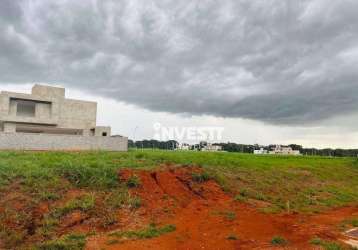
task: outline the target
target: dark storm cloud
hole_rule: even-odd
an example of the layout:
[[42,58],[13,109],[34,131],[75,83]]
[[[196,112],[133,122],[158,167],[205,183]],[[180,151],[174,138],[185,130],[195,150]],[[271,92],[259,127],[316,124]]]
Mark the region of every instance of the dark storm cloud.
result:
[[19,1],[1,0],[0,5],[0,83],[47,82],[61,84],[130,103],[152,110],[191,114],[210,114],[215,116],[248,118],[281,124],[309,123],[355,111],[358,106],[358,14],[358,2],[354,0],[331,1],[327,0],[297,1],[268,0],[264,1],[240,0],[204,1],[55,1],[25,0]]

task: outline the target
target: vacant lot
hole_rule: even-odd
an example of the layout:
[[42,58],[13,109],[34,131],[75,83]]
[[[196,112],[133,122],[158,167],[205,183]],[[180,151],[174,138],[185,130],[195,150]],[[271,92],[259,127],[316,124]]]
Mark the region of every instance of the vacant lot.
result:
[[159,248],[200,248],[221,242],[220,249],[266,249],[271,247],[290,246],[307,248],[320,246],[329,249],[340,249],[337,242],[339,231],[356,225],[358,216],[358,159],[352,158],[259,156],[230,153],[152,151],[131,151],[127,153],[90,152],[75,153],[51,152],[0,152],[0,249],[124,249],[145,248],[155,244]]

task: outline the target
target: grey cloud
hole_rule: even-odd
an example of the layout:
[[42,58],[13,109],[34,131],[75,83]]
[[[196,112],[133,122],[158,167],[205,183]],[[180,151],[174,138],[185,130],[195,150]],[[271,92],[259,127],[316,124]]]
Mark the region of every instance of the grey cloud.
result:
[[16,1],[2,0],[0,4],[0,82],[5,83],[43,82],[61,84],[112,98],[152,110],[188,114],[208,114],[223,117],[240,117],[280,124],[310,124],[339,115],[353,113],[358,105],[358,74],[356,69],[358,52],[358,2],[354,0],[331,1],[323,0],[282,1],[278,0],[256,1],[249,0],[195,1],[94,1],[88,2],[64,0],[52,1],[28,0]]

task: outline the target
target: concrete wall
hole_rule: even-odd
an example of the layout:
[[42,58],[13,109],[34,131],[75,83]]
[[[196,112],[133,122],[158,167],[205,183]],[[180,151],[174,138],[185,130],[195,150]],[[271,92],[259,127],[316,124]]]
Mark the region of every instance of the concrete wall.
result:
[[47,103],[36,103],[36,107],[35,112],[36,117],[40,118],[41,119],[50,119],[51,117],[51,104]]
[[60,87],[47,86],[35,84],[32,88],[32,94],[41,97],[57,99],[65,98],[65,89]]
[[96,150],[119,151],[128,151],[128,139],[125,137],[101,137],[91,136],[67,135],[40,134],[22,133],[6,133],[0,132],[0,150]]
[[7,133],[15,133],[16,131],[16,124],[10,123],[4,123],[3,126],[3,131]]
[[111,128],[106,126],[96,126],[95,129],[95,134],[93,135],[98,136],[103,136],[103,133],[106,133],[106,136],[111,136]]
[[69,128],[86,129],[90,129],[96,127],[97,103],[93,102],[75,100],[71,99],[63,99],[58,101],[60,106],[59,113],[59,117],[57,126],[61,128]]

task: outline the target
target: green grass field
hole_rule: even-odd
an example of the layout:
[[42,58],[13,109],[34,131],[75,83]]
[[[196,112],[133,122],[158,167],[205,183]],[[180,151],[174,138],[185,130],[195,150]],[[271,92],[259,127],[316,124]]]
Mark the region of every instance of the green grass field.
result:
[[[117,171],[122,168],[153,169],[164,163],[170,163],[186,165],[194,164],[203,167],[210,177],[215,179],[222,186],[224,190],[232,194],[237,200],[244,201],[257,200],[266,202],[271,205],[264,209],[268,212],[282,211],[286,208],[289,201],[291,211],[310,212],[319,211],[328,207],[335,207],[358,202],[358,160],[354,158],[331,158],[321,157],[257,156],[248,154],[226,153],[163,151],[146,151],[114,152],[7,152],[0,152],[0,190],[5,191],[11,183],[18,182],[22,188],[35,197],[44,198],[50,198],[56,196],[57,190],[76,187],[81,188],[106,191],[118,187]],[[68,187],[63,187],[63,179],[68,180]]]

